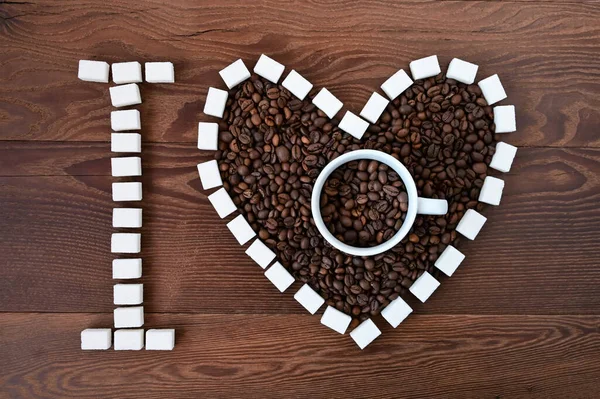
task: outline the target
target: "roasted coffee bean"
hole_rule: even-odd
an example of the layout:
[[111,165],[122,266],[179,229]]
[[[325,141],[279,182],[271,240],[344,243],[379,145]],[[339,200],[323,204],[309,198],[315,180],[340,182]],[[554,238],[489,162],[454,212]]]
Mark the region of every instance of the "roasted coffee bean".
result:
[[[403,295],[423,270],[436,274],[434,263],[447,245],[457,245],[459,239],[455,228],[467,209],[482,209],[477,201],[495,146],[492,112],[476,84],[468,86],[440,75],[418,81],[388,105],[377,124],[370,126],[360,142],[338,129],[337,120],[330,120],[312,104],[313,92],[301,102],[285,88],[253,75],[250,79],[230,91],[225,117],[220,126],[219,150],[215,153],[223,183],[237,206],[266,245],[275,250],[282,264],[298,279],[310,285],[331,305],[353,316],[355,324],[378,312],[391,301]],[[384,254],[364,258],[351,256],[336,250],[322,239],[312,219],[310,199],[314,182],[324,165],[344,153],[363,148],[383,151],[399,159],[414,177],[419,196],[448,199],[449,213],[441,216],[418,215],[411,230],[401,243]],[[375,161],[365,160],[343,165],[334,185],[331,174],[321,205],[322,215],[333,234],[349,243],[375,245],[389,239],[401,226],[409,205],[407,195],[397,174]]]

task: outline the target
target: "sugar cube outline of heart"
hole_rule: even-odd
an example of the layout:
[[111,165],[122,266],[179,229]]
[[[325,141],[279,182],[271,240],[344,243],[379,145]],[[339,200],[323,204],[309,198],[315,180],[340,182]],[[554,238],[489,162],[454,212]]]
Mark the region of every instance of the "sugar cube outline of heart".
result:
[[[382,84],[381,89],[389,99],[374,91],[358,116],[347,110],[337,127],[360,140],[371,122],[376,123],[388,104],[411,86],[414,81],[438,75],[441,70],[436,54],[409,63],[412,78],[402,68]],[[256,238],[248,248],[245,253],[262,268],[266,276],[282,294],[294,283],[294,278],[276,258],[276,254],[263,243],[260,238]],[[198,164],[198,173],[204,190],[221,187],[207,197],[220,217],[224,218],[238,210],[223,185],[217,161],[212,160]],[[474,240],[488,218],[469,208],[458,223],[455,230],[470,240]],[[263,53],[253,69],[254,73],[277,85],[286,67]],[[478,70],[477,65],[455,58],[449,64],[446,76],[465,84],[473,84]],[[515,107],[511,104],[493,107],[494,115],[495,133],[507,133],[516,131]],[[394,329],[414,311],[402,298],[398,297],[382,309],[381,314]],[[501,172],[509,172],[518,148],[503,142],[497,142],[495,152],[489,166]],[[218,118],[223,117],[228,97],[227,90],[209,87],[204,109],[206,115]],[[227,88],[231,89],[250,78],[251,74],[242,60],[237,60],[219,72]],[[364,321],[348,334],[362,350],[382,333],[370,317]],[[465,258],[461,252],[449,244],[435,262],[435,266],[450,278]],[[425,271],[408,289],[423,304],[441,284],[429,272]],[[218,150],[218,124],[213,122],[198,122],[198,150]],[[505,181],[486,175],[478,201],[493,205],[499,205]],[[493,75],[478,82],[484,97],[490,106],[507,97],[498,75]],[[313,88],[312,84],[295,70],[291,70],[281,84],[300,100],[304,99]],[[320,323],[343,335],[351,322],[351,317],[331,306],[327,306]],[[343,103],[323,87],[311,102],[331,119],[342,109]],[[315,314],[326,301],[306,283],[293,296],[310,314]],[[240,245],[244,245],[257,235],[240,212],[227,226]]]

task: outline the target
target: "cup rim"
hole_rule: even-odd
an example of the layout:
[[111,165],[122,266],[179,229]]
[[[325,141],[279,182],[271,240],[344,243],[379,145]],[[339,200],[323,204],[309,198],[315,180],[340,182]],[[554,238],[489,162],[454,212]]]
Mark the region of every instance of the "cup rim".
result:
[[[418,195],[415,182],[409,171],[400,161],[388,154],[379,150],[365,149],[359,149],[341,155],[330,162],[324,167],[318,176],[312,189],[311,202],[311,208],[312,216],[317,228],[324,239],[337,249],[348,254],[358,256],[373,256],[384,252],[396,246],[408,233],[412,227],[417,216]],[[333,172],[342,165],[349,162],[363,159],[374,160],[385,164],[393,169],[397,173],[404,184],[408,197],[408,208],[404,222],[399,230],[388,240],[374,247],[356,247],[343,243],[331,234],[323,221],[320,206],[320,199],[322,190],[327,179]]]

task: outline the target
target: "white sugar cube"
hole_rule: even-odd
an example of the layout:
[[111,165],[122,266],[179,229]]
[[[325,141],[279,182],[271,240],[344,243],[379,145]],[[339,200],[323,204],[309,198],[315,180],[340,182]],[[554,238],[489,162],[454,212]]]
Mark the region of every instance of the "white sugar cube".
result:
[[364,321],[350,333],[351,338],[354,340],[361,350],[367,346],[378,337],[382,333],[379,329],[371,319],[368,319]]
[[267,278],[280,292],[284,292],[288,287],[294,283],[294,277],[278,262],[276,262],[268,269],[264,273]]
[[440,284],[432,275],[425,271],[411,286],[409,289],[411,293],[417,297],[420,301],[424,303],[433,293],[439,286]]
[[294,294],[294,299],[300,303],[310,314],[315,314],[318,309],[324,304],[325,300],[317,293],[307,284],[305,284]]
[[199,122],[198,127],[198,149],[203,150],[218,150],[218,137],[219,127],[217,123],[209,122]]
[[484,183],[481,189],[478,201],[493,205],[499,205],[500,203],[504,186],[504,181],[495,177],[490,176],[486,176]]
[[401,94],[413,84],[413,82],[406,72],[402,68],[384,82],[381,86],[381,88],[391,101],[393,100]]
[[515,109],[514,105],[506,105],[504,106],[497,106],[493,108],[494,115],[495,133],[505,133],[512,132],[516,131],[516,120]]
[[112,275],[113,279],[136,279],[142,277],[142,261],[139,257],[135,259],[114,259],[112,263]]
[[252,228],[242,215],[239,215],[227,223],[227,227],[234,236],[240,245],[243,245],[256,235]]
[[221,77],[229,89],[231,89],[251,76],[249,71],[241,59],[239,59],[220,71],[219,73]]
[[111,65],[112,69],[112,76],[114,84],[140,83],[143,81],[142,76],[142,71],[141,64],[136,61],[134,62],[128,62],[114,63]]
[[116,330],[114,334],[114,350],[141,350],[144,345],[144,329],[126,329],[124,330]]
[[143,284],[115,284],[113,287],[113,296],[115,305],[138,305],[143,303]]
[[200,179],[204,190],[207,190],[212,188],[217,187],[222,185],[222,181],[219,170],[218,164],[216,160],[211,160],[197,165],[198,170]]
[[496,145],[496,149],[491,162],[490,167],[502,172],[509,172],[511,168],[513,161],[517,151],[517,147],[511,145],[504,142],[498,142]]
[[141,250],[141,233],[113,233],[111,237],[111,253],[139,253]]
[[438,258],[435,263],[435,266],[441,271],[449,277],[453,275],[453,274],[465,258],[465,255],[463,254],[454,247],[449,244],[446,248]]
[[174,68],[173,63],[169,62],[145,62],[145,74],[146,82],[153,83],[174,83],[175,80],[174,75]]
[[381,314],[388,323],[394,328],[398,327],[398,325],[402,322],[411,314],[413,310],[402,298],[398,297],[387,305],[381,312]]
[[141,135],[138,133],[111,133],[111,152],[124,153],[128,152],[137,153],[141,152]]
[[114,107],[121,107],[134,105],[143,103],[142,102],[139,86],[135,83],[111,87],[109,89],[110,94],[111,102]]
[[141,128],[140,112],[136,109],[127,110],[115,111],[111,112],[111,126],[113,131],[138,130],[142,129]]
[[375,124],[385,109],[389,102],[386,98],[382,96],[377,92],[373,92],[371,96],[363,108],[359,115],[371,123]]
[[263,270],[267,267],[276,256],[274,252],[269,249],[260,239],[256,239],[247,249],[245,253],[259,265]]
[[222,119],[224,112],[228,96],[228,92],[226,91],[210,87],[207,94],[206,101],[204,108],[204,113],[207,115],[214,116]]
[[146,331],[146,343],[145,350],[173,350],[175,343],[175,329],[150,329]]
[[111,168],[112,176],[116,177],[137,176],[142,176],[141,157],[120,157],[118,158],[111,158]]
[[492,105],[499,101],[507,98],[505,91],[497,74],[491,76],[480,81],[478,84],[488,104],[488,105]]
[[456,228],[456,232],[457,231],[470,240],[474,240],[487,220],[488,219],[476,211],[471,209],[468,209],[463,216]]
[[294,70],[292,70],[287,76],[282,83],[282,86],[289,90],[291,93],[301,100],[303,100],[313,87],[312,83],[311,83],[301,75]]
[[134,307],[122,307],[114,309],[114,324],[115,328],[126,328],[141,327],[144,323],[144,313],[143,306],[138,306]]
[[142,183],[138,182],[119,182],[115,183],[112,183],[112,197],[113,201],[117,202],[122,201],[140,201],[142,198]]
[[313,98],[312,102],[332,120],[335,116],[343,106],[343,103],[338,99],[330,92],[325,88],[324,88]]
[[262,54],[259,59],[254,68],[254,72],[259,75],[268,80],[274,83],[278,82],[285,68],[285,66],[278,62],[272,59],[264,54]]
[[476,75],[478,70],[478,65],[455,58],[450,62],[447,72],[446,77],[466,84],[472,84],[475,80]]
[[320,322],[324,325],[341,334],[345,333],[352,319],[350,316],[342,312],[331,306],[328,306],[325,311],[321,318]]
[[347,110],[338,127],[351,135],[357,139],[361,139],[368,127],[369,123]]
[[89,328],[81,331],[81,350],[105,350],[110,348],[112,344],[112,330],[109,328]]
[[109,79],[109,64],[102,61],[80,60],[79,62],[78,77],[80,80],[92,82],[104,83],[108,83]]
[[231,199],[225,188],[221,188],[207,197],[221,218],[224,218],[236,210],[236,206]]
[[427,57],[412,61],[409,65],[411,72],[413,80],[418,80],[438,75],[441,71],[437,56],[433,55]]
[[142,227],[142,208],[113,208],[113,227],[118,228],[138,228]]

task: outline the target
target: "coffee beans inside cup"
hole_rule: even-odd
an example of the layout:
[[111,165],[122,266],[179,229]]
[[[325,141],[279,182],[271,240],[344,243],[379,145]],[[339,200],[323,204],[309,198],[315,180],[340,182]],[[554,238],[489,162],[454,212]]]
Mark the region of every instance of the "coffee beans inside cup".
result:
[[361,247],[369,247],[378,245],[391,238],[401,227],[405,218],[408,207],[408,196],[404,188],[403,182],[395,171],[384,164],[373,160],[361,160],[347,163],[341,166],[330,175],[326,181],[321,194],[321,213],[324,221],[333,235],[341,241],[349,245]]
[[[235,203],[262,240],[276,252],[281,263],[298,279],[309,284],[332,306],[353,316],[353,326],[375,314],[399,295],[408,296],[407,288],[426,270],[435,275],[434,262],[448,244],[457,245],[459,240],[455,227],[467,208],[482,211],[483,205],[477,201],[495,146],[492,108],[485,101],[478,86],[459,83],[442,75],[417,81],[404,93],[388,105],[376,125],[371,125],[360,142],[337,128],[339,120],[330,120],[310,102],[318,90],[313,90],[303,102],[294,97],[284,88],[256,76],[231,90],[224,117],[220,124],[219,150],[216,154],[224,184]],[[449,204],[449,213],[443,216],[418,216],[408,236],[398,245],[385,253],[370,257],[350,256],[333,248],[321,237],[311,217],[310,199],[314,182],[324,165],[343,153],[363,148],[384,151],[400,160],[414,177],[419,195],[429,198],[445,198]],[[337,229],[336,222],[343,226],[341,219],[343,215],[339,206],[337,216],[329,215],[338,236],[365,246],[376,244],[381,230],[371,232],[360,241],[360,229],[355,229],[357,237]],[[392,180],[388,173],[386,185],[379,180],[379,165],[376,174],[382,190]],[[390,227],[384,222],[382,240]],[[401,213],[406,209],[398,198]],[[388,187],[389,194],[396,193]]]

